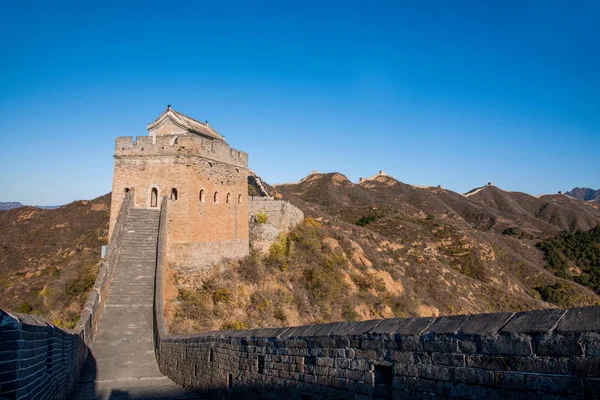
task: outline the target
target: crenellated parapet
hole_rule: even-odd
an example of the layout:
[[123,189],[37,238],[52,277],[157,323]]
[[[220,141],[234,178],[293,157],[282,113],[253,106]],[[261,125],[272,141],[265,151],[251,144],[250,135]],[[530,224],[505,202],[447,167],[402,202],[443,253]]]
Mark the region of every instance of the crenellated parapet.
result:
[[194,135],[165,135],[163,136],[141,136],[134,139],[130,136],[117,138],[115,144],[115,158],[126,157],[167,156],[197,156],[212,160],[246,168],[248,164],[248,153],[230,147],[226,142],[219,140],[213,140]]

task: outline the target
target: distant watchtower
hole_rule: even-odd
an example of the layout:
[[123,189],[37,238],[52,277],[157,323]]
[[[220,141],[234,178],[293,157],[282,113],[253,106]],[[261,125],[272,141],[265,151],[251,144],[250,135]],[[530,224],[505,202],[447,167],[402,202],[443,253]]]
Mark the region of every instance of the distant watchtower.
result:
[[160,208],[162,196],[169,197],[169,230],[167,234],[168,262],[175,267],[190,268],[212,264],[226,257],[241,257],[249,253],[248,200],[247,196],[248,154],[229,147],[222,135],[212,128],[208,122],[203,123],[178,112],[169,107],[153,122],[147,126],[149,136],[139,137],[134,141],[132,137],[121,137],[116,139],[114,173],[109,234],[111,235],[117,216],[126,193],[134,187],[134,203],[137,208]]

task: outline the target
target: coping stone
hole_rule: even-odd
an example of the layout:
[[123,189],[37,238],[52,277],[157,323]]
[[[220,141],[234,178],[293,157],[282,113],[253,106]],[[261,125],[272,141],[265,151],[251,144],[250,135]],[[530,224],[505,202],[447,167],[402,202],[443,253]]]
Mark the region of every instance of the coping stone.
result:
[[471,335],[490,336],[496,334],[510,319],[515,314],[510,312],[505,312],[503,313],[477,314],[470,317],[459,330],[461,334]]
[[591,307],[581,307],[569,309],[559,323],[556,329],[557,332],[596,332],[600,331],[600,306],[593,306]]
[[510,321],[502,328],[501,332],[512,333],[543,333],[550,332],[556,324],[565,314],[567,310],[559,309],[541,309],[543,310],[538,310],[516,313]]
[[404,323],[394,332],[394,334],[407,335],[418,335],[422,333],[430,326],[432,322],[437,319],[434,317],[422,317],[420,318],[414,318],[406,319]]
[[372,329],[369,333],[376,334],[391,334],[396,332],[401,325],[405,323],[409,319],[403,318],[392,318],[380,320],[380,323]]
[[338,325],[332,333],[332,335],[339,336],[357,335],[361,335],[369,331],[376,326],[382,320],[366,320],[368,321],[354,322],[343,322]]
[[312,336],[320,327],[320,325],[316,325],[312,324],[313,325],[306,325],[295,327],[295,330],[291,332],[286,336],[290,337],[305,337]]
[[459,329],[471,316],[465,315],[460,315],[458,316],[439,317],[428,327],[424,333],[429,334],[453,334],[457,333]]
[[330,336],[341,323],[339,322],[332,322],[334,323],[322,324],[320,325],[320,329],[319,329],[311,336],[315,337]]

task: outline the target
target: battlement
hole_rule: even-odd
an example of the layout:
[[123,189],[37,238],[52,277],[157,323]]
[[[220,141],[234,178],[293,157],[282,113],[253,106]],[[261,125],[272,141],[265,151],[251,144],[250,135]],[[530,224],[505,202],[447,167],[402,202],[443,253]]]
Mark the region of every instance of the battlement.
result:
[[122,137],[117,138],[115,142],[115,157],[174,156],[198,156],[224,163],[247,168],[248,162],[248,154],[242,151],[232,148],[225,141],[208,139],[197,136],[185,135],[168,135],[163,136],[141,136],[134,139],[132,136]]

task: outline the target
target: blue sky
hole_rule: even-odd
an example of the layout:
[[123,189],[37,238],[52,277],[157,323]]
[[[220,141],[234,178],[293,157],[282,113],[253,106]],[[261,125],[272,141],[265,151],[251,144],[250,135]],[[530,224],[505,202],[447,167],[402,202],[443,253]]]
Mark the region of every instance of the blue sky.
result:
[[147,134],[145,127],[170,104],[177,110],[201,120],[208,120],[234,147],[249,152],[250,167],[269,183],[295,182],[313,170],[342,172],[354,181],[383,169],[403,182],[422,185],[439,185],[462,193],[493,180],[500,188],[537,194],[567,190],[575,186],[600,188],[600,2],[596,1],[469,1],[209,2],[52,2],[24,1],[3,3],[0,28],[0,200],[48,205],[95,197],[111,191],[114,138]]

